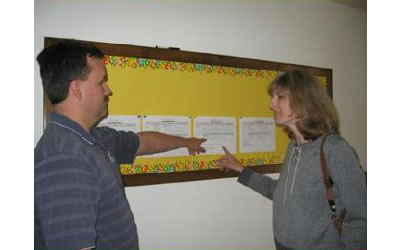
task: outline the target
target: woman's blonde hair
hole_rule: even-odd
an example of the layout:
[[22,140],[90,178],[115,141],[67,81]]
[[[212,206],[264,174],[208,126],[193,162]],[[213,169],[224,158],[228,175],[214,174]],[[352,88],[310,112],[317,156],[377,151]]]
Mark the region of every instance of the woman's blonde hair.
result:
[[[339,133],[339,120],[337,111],[331,99],[327,94],[327,93],[313,76],[306,71],[295,70],[285,73],[274,80],[269,87],[268,92],[271,97],[275,91],[289,91],[289,100],[291,109],[296,115],[299,120],[296,124],[297,128],[306,140],[313,140],[319,137],[330,132],[335,132]],[[285,129],[291,139],[293,135],[289,130]]]

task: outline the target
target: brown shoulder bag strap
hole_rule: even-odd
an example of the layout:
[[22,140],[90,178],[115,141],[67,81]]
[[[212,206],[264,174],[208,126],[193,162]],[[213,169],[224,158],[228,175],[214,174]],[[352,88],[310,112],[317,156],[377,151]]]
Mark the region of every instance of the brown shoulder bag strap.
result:
[[332,186],[333,182],[329,175],[329,172],[327,167],[327,163],[323,147],[326,139],[330,134],[328,134],[323,137],[320,148],[320,156],[321,166],[323,177],[325,187],[328,198],[329,207],[330,207],[332,213],[335,213],[336,211],[335,203],[333,194],[332,190]]
[[331,219],[333,222],[340,236],[342,231],[342,226],[347,210],[344,208],[341,212],[339,217],[336,216],[336,206],[333,194],[332,188],[333,182],[331,178],[330,179],[329,171],[327,167],[327,163],[323,147],[326,139],[330,134],[326,134],[323,138],[321,143],[320,154],[321,167],[323,176],[324,184],[328,198],[328,202],[331,212]]

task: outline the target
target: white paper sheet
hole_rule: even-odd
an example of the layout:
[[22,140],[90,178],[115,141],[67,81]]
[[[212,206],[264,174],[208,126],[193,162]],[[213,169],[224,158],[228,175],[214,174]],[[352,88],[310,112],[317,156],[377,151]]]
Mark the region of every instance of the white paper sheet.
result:
[[266,152],[275,151],[276,147],[275,136],[275,123],[273,118],[254,118],[247,117],[241,118],[239,123],[240,129],[240,153]]
[[131,131],[136,133],[140,131],[140,117],[136,115],[135,116],[127,115],[109,115],[106,119],[102,120],[98,125],[98,127],[104,126],[116,129],[116,130],[125,131]]
[[[143,131],[155,131],[177,136],[186,137],[190,137],[190,118],[186,116],[143,116]],[[187,148],[181,148],[166,152],[149,155],[144,156],[147,157],[161,157],[182,156],[188,156],[189,154]]]
[[198,138],[205,138],[208,140],[202,144],[206,150],[206,154],[224,154],[221,146],[225,146],[231,153],[236,153],[236,119],[229,117],[196,117],[194,120],[194,136]]

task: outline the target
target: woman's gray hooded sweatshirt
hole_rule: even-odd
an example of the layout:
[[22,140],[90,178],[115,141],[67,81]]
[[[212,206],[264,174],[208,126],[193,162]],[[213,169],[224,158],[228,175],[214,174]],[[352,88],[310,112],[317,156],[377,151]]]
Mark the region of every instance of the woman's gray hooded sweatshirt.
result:
[[358,158],[354,150],[343,138],[335,133],[327,137],[324,147],[328,167],[333,183],[333,193],[335,198],[337,215],[345,206],[347,213],[343,226],[342,237],[339,236],[331,220],[331,214],[328,204],[327,194],[323,182],[320,161],[320,148],[322,137],[310,143],[298,146],[292,141],[288,145],[287,153],[279,180],[275,180],[267,176],[259,174],[249,168],[245,168],[239,177],[238,181],[273,201],[273,228],[276,241],[287,247],[300,249],[321,248],[339,249],[366,248],[367,238],[367,197],[365,176],[361,169]]

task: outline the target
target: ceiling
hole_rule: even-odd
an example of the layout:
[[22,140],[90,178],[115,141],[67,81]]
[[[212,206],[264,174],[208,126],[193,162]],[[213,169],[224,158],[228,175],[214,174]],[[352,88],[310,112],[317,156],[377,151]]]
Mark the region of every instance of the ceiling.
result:
[[367,0],[327,0],[333,2],[340,4],[341,4],[354,8],[359,9],[365,11],[367,11]]

